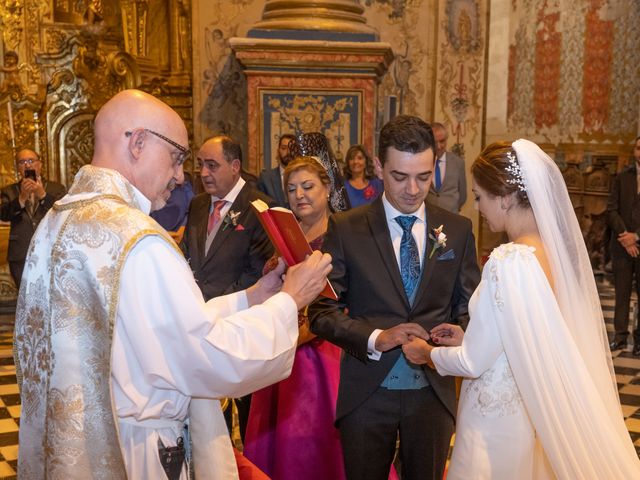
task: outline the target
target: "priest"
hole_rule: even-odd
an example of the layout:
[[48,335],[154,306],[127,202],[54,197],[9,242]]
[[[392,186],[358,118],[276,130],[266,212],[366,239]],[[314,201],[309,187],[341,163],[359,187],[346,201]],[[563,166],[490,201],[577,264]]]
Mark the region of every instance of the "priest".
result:
[[22,399],[18,473],[20,478],[154,478],[187,479],[188,446],[193,444],[193,463],[198,478],[237,478],[234,456],[217,398],[241,396],[287,377],[290,373],[298,335],[297,311],[318,295],[331,268],[329,256],[316,253],[283,276],[284,265],[249,289],[205,302],[174,240],[147,214],[164,206],[174,185],[183,181],[183,164],[189,155],[187,130],[177,113],[156,98],[135,89],[118,93],[100,109],[95,120],[95,150],[91,164],[81,167],[67,196],[56,202],[36,231],[28,254],[16,312],[15,343],[17,373]]

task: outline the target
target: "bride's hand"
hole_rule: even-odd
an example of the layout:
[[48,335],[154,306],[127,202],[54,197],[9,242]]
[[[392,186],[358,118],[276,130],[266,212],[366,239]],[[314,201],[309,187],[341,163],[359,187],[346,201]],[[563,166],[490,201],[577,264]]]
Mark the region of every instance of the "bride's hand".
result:
[[435,368],[430,356],[432,348],[434,348],[421,338],[413,336],[412,335],[410,341],[402,345],[403,352],[408,361],[418,365],[427,364],[430,368]]
[[431,340],[438,345],[447,346],[458,346],[462,344],[464,332],[460,326],[451,324],[443,323],[435,327],[429,332],[431,336]]

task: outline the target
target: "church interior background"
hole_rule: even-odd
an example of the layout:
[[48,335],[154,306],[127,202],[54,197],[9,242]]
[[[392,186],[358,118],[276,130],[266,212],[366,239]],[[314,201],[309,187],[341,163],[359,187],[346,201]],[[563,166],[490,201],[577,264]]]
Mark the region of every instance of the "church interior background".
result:
[[[339,161],[352,143],[361,143],[375,152],[376,134],[389,117],[403,112],[446,124],[449,132],[449,148],[465,158],[467,169],[484,146],[496,140],[513,140],[523,136],[538,143],[560,164],[597,271],[603,270],[605,211],[611,176],[629,162],[633,140],[640,129],[640,4],[635,0],[284,0],[0,0],[0,57],[5,60],[0,68],[0,183],[15,182],[14,149],[31,146],[42,156],[44,175],[68,186],[79,168],[91,159],[93,145],[92,122],[99,107],[118,90],[135,87],[153,94],[172,106],[186,122],[193,148],[212,133],[227,133],[243,142],[245,168],[254,174],[271,165],[280,134],[298,131],[321,131],[328,136]],[[499,242],[481,223],[470,196],[461,213],[473,219],[481,256]],[[5,263],[0,270],[0,305],[15,303],[16,292]],[[8,225],[0,227],[0,258],[5,261]],[[194,173],[193,162],[185,168]]]

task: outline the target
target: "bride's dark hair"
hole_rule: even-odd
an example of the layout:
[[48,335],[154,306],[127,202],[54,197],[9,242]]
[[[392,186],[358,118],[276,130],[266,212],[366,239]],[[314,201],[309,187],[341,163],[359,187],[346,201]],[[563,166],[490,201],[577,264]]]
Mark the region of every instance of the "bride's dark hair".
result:
[[509,156],[517,160],[517,156],[512,147],[512,143],[502,141],[490,144],[481,152],[474,162],[471,168],[471,172],[476,182],[482,189],[495,196],[506,196],[515,193],[519,204],[523,207],[530,207],[529,200],[525,191],[516,183],[517,177],[513,172],[512,160]]

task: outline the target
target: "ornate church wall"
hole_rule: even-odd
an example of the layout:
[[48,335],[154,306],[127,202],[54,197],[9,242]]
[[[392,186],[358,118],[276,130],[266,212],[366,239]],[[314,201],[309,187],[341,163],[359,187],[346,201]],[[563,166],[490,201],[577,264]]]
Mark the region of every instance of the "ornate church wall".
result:
[[439,3],[439,12],[437,50],[437,65],[434,119],[446,125],[449,133],[448,148],[464,158],[467,172],[467,201],[462,209],[462,214],[472,219],[476,232],[478,216],[473,207],[473,196],[471,192],[470,166],[483,147],[483,127],[485,112],[485,100],[484,95],[485,73],[487,2],[478,0],[446,0]]
[[[396,58],[382,79],[378,95],[377,131],[392,113],[416,114],[429,121],[441,121],[448,126],[450,133],[450,147],[467,159],[467,164],[480,152],[482,136],[486,6],[484,0],[361,0],[367,22],[378,30],[380,41],[390,43]],[[254,23],[261,19],[265,0],[193,0],[194,86],[194,135],[196,143],[215,133],[224,132],[243,140],[245,144],[248,127],[246,123],[246,81],[240,67],[231,54],[229,38],[245,36]],[[462,212],[476,218],[470,200]]]
[[[501,41],[492,42],[491,52],[499,51],[502,59],[507,54],[508,64],[489,65],[489,73],[508,82],[488,83],[490,97],[495,99],[487,105],[490,111],[501,112],[493,117],[495,122],[487,132],[488,140],[507,131],[513,136],[525,136],[539,142],[556,145],[563,144],[597,144],[628,145],[637,132],[640,109],[640,64],[638,60],[640,47],[640,4],[635,0],[492,0],[492,23],[498,10],[507,15],[509,23],[499,20],[508,30],[494,31]],[[502,92],[506,85],[506,92],[501,103],[491,91],[495,87]]]
[[[537,141],[557,162],[562,170],[596,270],[603,267],[606,240],[604,236],[607,199],[611,177],[629,161],[632,142],[639,131],[640,100],[640,4],[636,0],[490,0],[490,37],[487,68],[486,121],[485,145],[497,140],[511,140],[522,137]],[[480,251],[489,249],[493,240],[485,228],[481,228]]]
[[[246,90],[245,79],[237,62],[232,58],[228,40],[233,37],[245,37],[252,25],[261,19],[265,0],[219,0],[213,1],[193,0],[194,77],[194,135],[197,142],[214,133],[225,132],[243,139],[248,129],[245,124],[246,112]],[[379,92],[378,129],[385,118],[385,104],[389,104],[389,96],[395,101],[395,112],[415,114],[428,119],[433,118],[435,85],[437,0],[412,1],[365,0],[360,2],[364,8],[366,20],[380,32],[380,41],[391,43],[396,59],[390,70],[383,78]]]

